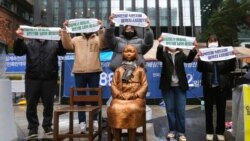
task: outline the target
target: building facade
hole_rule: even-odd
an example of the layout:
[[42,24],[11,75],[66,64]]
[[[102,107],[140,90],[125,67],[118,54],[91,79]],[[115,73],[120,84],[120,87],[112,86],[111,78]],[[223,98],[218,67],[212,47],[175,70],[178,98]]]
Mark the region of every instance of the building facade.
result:
[[195,36],[200,33],[201,27],[201,21],[200,0],[34,0],[34,23],[44,22],[51,26],[62,26],[63,20],[67,19],[91,17],[97,18],[103,21],[107,26],[108,22],[108,18],[111,14],[113,10],[122,10],[135,11],[142,12],[149,16],[151,22],[151,26],[155,34],[155,38],[159,37],[162,32],[174,33],[175,34],[191,36]]
[[13,40],[15,37],[15,32],[19,25],[23,24],[28,25],[32,24],[33,18],[33,8],[32,3],[28,2],[24,0],[0,0],[0,39],[1,43],[3,43],[7,44],[10,48],[13,44]]

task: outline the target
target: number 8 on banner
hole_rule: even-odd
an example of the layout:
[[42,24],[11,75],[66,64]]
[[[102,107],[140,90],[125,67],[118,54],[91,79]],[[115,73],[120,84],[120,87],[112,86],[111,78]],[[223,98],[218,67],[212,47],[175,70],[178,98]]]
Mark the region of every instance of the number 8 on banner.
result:
[[107,74],[106,72],[102,72],[100,75],[100,81],[99,82],[100,86],[108,86],[106,85],[111,86],[111,84],[112,78],[114,73],[112,72]]

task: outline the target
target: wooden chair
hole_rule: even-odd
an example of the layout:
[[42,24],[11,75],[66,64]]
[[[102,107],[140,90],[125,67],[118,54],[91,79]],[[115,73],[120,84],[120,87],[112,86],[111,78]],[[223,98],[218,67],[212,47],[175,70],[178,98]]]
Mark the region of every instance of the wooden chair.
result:
[[[147,128],[146,130],[146,110],[145,112],[144,120],[145,122],[143,124],[142,128],[142,132],[139,133],[138,131],[136,134],[136,136],[139,136],[143,138],[143,141],[147,141],[146,132]],[[113,133],[112,129],[108,124],[107,128],[108,136],[107,134],[108,141],[113,141],[114,136]],[[121,137],[128,137],[128,133],[121,133]]]
[[[89,139],[89,141],[93,141],[94,138],[98,136],[98,140],[101,141],[102,135],[102,129],[101,131],[102,125],[102,91],[100,87],[98,88],[70,88],[70,104],[68,107],[64,107],[60,109],[56,109],[54,112],[54,140],[56,141],[68,138],[73,141],[73,138],[79,138],[83,137]],[[88,112],[89,114],[89,128],[88,133],[84,134],[79,133],[81,132],[75,133],[74,134],[73,128],[74,112]],[[59,116],[65,113],[69,113],[69,132],[64,134],[60,134],[59,129]],[[97,132],[93,132],[93,124],[94,114],[98,112],[98,121],[99,127]],[[96,102],[99,104],[95,106],[75,106],[76,101],[77,102]],[[97,95],[75,95],[77,91],[78,92],[85,92],[83,91],[88,92],[93,91],[97,92]]]

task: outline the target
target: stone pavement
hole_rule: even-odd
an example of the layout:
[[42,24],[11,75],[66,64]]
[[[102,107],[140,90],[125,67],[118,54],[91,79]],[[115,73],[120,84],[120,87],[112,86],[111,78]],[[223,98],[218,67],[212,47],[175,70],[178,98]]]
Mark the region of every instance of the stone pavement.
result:
[[[205,114],[203,109],[202,111],[200,105],[186,105],[186,133],[188,141],[205,141]],[[166,116],[165,108],[157,105],[149,105],[152,111],[152,119],[147,121],[147,141],[166,141],[165,136],[168,131],[168,124]],[[27,124],[25,112],[27,106],[14,106],[14,112],[16,127],[17,125],[18,139],[15,141],[27,141],[26,137],[28,134]],[[62,132],[68,130],[68,114],[64,114],[60,119],[60,131]],[[41,141],[49,141],[54,139],[52,135],[48,136],[44,135],[42,127],[40,125],[39,130],[39,137],[34,140]],[[231,122],[231,101],[227,101],[227,107],[226,120]],[[40,103],[38,106],[38,116],[41,125],[42,117],[43,107]],[[230,132],[226,132],[225,135],[227,141],[234,141],[234,138],[232,137]],[[79,130],[77,116],[77,114],[74,115],[75,119],[74,121],[75,131]],[[108,140],[107,139],[107,133],[104,127],[102,139],[104,141]],[[103,106],[103,117],[105,120],[107,116],[106,113],[106,106]],[[65,106],[65,105],[54,104],[54,109],[59,108]],[[87,141],[87,139],[73,139],[79,141]],[[139,137],[138,140],[142,140]],[[104,124],[105,126],[105,121]]]

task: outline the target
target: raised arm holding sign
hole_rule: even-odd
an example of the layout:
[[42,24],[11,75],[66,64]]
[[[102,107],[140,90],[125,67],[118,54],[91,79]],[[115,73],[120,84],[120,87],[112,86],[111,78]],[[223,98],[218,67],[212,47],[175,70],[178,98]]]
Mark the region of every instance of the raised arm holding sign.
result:
[[[73,23],[72,21],[76,21],[75,20],[67,20],[63,23],[64,27],[64,28],[61,32],[61,36],[63,47],[66,49],[73,50],[75,55],[74,60],[74,64],[72,72],[74,75],[76,88],[77,87],[83,88],[88,87],[97,87],[99,86],[100,74],[102,72],[102,68],[100,60],[100,51],[101,49],[104,45],[104,29],[99,27],[102,27],[102,22],[97,20],[93,20],[94,22],[93,26],[94,28],[98,27],[98,34],[96,34],[97,29],[93,30],[90,27],[91,20],[88,21],[84,20],[80,20],[80,23],[77,18],[76,20],[77,22]],[[87,128],[85,112],[80,112],[78,113],[79,125],[82,133],[85,133]],[[71,37],[66,31],[65,27],[71,27],[72,32],[77,33],[81,33],[80,36]],[[97,115],[95,115],[94,118],[94,130],[96,131],[98,128]],[[79,101],[79,105],[82,105],[86,103],[80,103]],[[91,91],[90,95],[94,94]],[[81,29],[77,30],[79,26]],[[78,93],[82,95],[84,94],[82,93]],[[85,27],[89,27],[85,29],[84,30]]]
[[[169,125],[169,130],[170,130],[166,137],[171,140],[171,139],[175,138],[177,132],[179,134],[177,139],[180,141],[186,141],[185,132],[185,114],[186,96],[186,92],[189,88],[188,82],[187,79],[187,75],[184,68],[184,63],[191,63],[194,59],[197,53],[196,48],[194,48],[190,50],[188,55],[183,52],[183,50],[178,47],[174,48],[174,49],[167,46],[163,47],[163,45],[159,44],[157,48],[156,56],[157,60],[162,62],[162,66],[160,82],[159,87],[162,92],[163,99],[166,104],[166,109],[168,117]],[[158,39],[160,42],[167,37],[162,36]],[[194,40],[192,43],[193,44]]]
[[[60,39],[59,32],[60,27],[52,30],[49,30],[53,28],[43,27],[47,25],[41,23],[34,26],[38,26],[36,27],[21,26],[16,32],[18,37],[14,42],[13,49],[14,54],[18,56],[26,55],[25,88],[25,94],[27,102],[27,108],[26,112],[28,124],[29,133],[28,134],[28,139],[33,138],[38,136],[39,122],[37,114],[37,106],[40,98],[42,99],[44,108],[44,112],[42,125],[44,132],[48,135],[53,133],[52,125],[53,113],[53,108],[54,94],[55,94],[58,77],[59,64],[58,63],[58,56],[62,56],[66,54],[66,50],[62,46],[61,41],[54,41],[54,39],[58,40]],[[30,38],[26,43],[24,40],[24,38]],[[49,34],[53,32],[53,35]]]
[[[236,58],[218,60],[216,61],[210,61],[213,59],[217,58],[221,55],[222,56],[227,56],[232,54],[232,48],[227,48],[220,47],[220,43],[216,35],[210,35],[207,41],[208,48],[200,50],[200,57],[197,62],[197,70],[202,73],[202,79],[203,92],[205,103],[205,110],[206,132],[206,140],[213,140],[215,133],[219,141],[220,140],[225,140],[224,134],[225,130],[225,119],[226,97],[231,94],[232,86],[232,76],[230,72],[235,70],[235,66]],[[213,107],[214,103],[216,106],[216,118],[215,116],[216,122],[216,131],[213,124]],[[208,57],[208,61],[203,61],[201,56],[210,56],[211,54],[210,60]]]
[[124,27],[122,30],[122,34],[118,37],[117,38],[114,34],[115,30],[115,23],[113,22],[114,20],[115,14],[113,14],[109,17],[110,23],[110,27],[107,28],[105,32],[105,37],[107,44],[108,47],[114,52],[110,65],[110,69],[114,71],[115,69],[121,65],[122,61],[122,55],[121,53],[125,44],[129,44],[133,45],[137,48],[138,52],[138,64],[140,64],[145,65],[145,61],[143,57],[144,53],[145,54],[152,48],[154,40],[153,32],[150,28],[150,22],[149,18],[147,18],[146,23],[146,29],[144,33],[144,39],[142,39],[137,36],[137,32],[134,26],[128,25],[124,26]]

